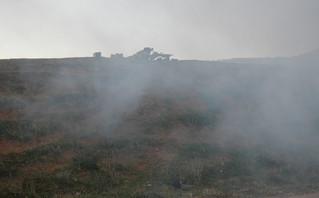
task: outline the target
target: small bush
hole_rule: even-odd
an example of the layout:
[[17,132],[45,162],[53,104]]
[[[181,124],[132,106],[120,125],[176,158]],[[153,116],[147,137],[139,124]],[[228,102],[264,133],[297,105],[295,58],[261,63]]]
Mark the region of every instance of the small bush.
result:
[[222,175],[227,178],[230,177],[244,176],[248,176],[252,175],[252,171],[249,169],[247,164],[243,162],[239,161],[233,161],[233,160],[225,163],[221,170],[222,170]]
[[9,139],[22,140],[24,141],[29,140],[34,136],[39,137],[39,136],[43,136],[58,129],[57,125],[55,124],[44,122],[36,122],[28,120],[14,121],[3,120],[1,121],[0,122],[0,136],[4,137]]
[[103,172],[105,177],[108,178],[109,182],[111,185],[115,185],[118,184],[120,179],[119,174],[119,170],[121,169],[121,165],[117,164],[115,160],[113,159],[103,159],[97,163],[98,169]]
[[259,155],[255,157],[255,161],[256,167],[263,168],[277,168],[283,165],[283,162],[276,160],[272,159],[270,156],[264,155]]
[[188,185],[200,185],[203,177],[204,163],[202,160],[198,159],[193,159],[191,160],[179,160],[172,163],[169,167],[168,174],[172,185],[176,187],[180,187],[185,184]]
[[98,168],[97,163],[98,161],[91,155],[93,154],[87,153],[81,153],[74,158],[74,162],[76,166],[82,169],[93,170],[97,170]]
[[7,159],[9,157],[5,157],[0,155],[0,178],[7,177],[12,177],[17,175],[19,171],[19,165],[15,160]]
[[220,152],[220,150],[217,145],[206,143],[195,143],[187,145],[187,147],[182,150],[182,154],[183,156],[194,157],[207,157],[210,155],[215,154],[219,152]]
[[250,176],[252,175],[251,164],[251,160],[247,155],[245,152],[236,150],[228,150],[228,153],[227,153],[229,160],[224,162],[224,164],[221,168],[222,172],[222,176],[227,178],[231,177],[244,176]]
[[184,125],[188,126],[189,127],[202,127],[206,126],[215,127],[217,121],[216,116],[213,112],[207,111],[197,111],[189,110],[191,111],[187,111],[177,117],[177,120]]
[[209,123],[209,121],[208,116],[206,112],[192,111],[187,111],[178,117],[178,120],[182,123],[188,126],[194,126],[198,127],[208,125]]
[[56,176],[57,179],[64,180],[68,180],[71,174],[71,170],[67,169],[65,170],[64,170],[57,172],[55,176]]
[[144,126],[149,128],[150,129],[159,127],[166,128],[166,129],[172,127],[176,119],[173,115],[165,114],[158,114],[160,115],[150,117],[145,120],[143,124]]

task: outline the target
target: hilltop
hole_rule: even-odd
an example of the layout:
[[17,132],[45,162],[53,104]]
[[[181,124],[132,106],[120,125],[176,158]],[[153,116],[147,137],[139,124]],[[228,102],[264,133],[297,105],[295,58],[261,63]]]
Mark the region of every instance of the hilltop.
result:
[[107,58],[23,59],[0,60],[0,197],[219,197],[244,197],[283,196],[318,191],[319,186],[318,131],[319,112],[318,65],[319,55],[314,53],[287,58],[283,61],[275,59],[268,61],[253,59],[249,60],[211,61],[183,60],[171,59],[169,54],[158,53],[149,48],[145,49],[129,57],[117,54]]

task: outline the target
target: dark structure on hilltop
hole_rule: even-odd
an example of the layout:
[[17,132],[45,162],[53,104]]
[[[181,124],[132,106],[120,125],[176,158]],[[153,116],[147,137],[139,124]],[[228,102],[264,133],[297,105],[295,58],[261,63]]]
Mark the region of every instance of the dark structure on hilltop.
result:
[[101,58],[101,52],[95,52],[93,55],[94,58]]
[[[171,54],[166,54],[153,51],[153,48],[147,47],[144,48],[144,49],[130,56],[126,57],[124,57],[122,53],[113,54],[112,53],[110,58],[116,60],[126,59],[136,61],[141,61],[139,60],[148,61],[171,61],[170,58],[173,55]],[[177,61],[177,59],[173,59],[173,61]]]
[[170,60],[170,58],[172,55],[173,54],[169,54],[159,53],[155,51],[153,51],[153,48],[145,47],[144,49],[131,56],[132,58],[144,60],[148,60],[152,61],[157,60]]

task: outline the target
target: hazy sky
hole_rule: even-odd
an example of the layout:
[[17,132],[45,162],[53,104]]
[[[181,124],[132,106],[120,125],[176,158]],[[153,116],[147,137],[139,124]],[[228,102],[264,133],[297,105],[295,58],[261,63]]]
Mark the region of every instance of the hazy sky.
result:
[[6,0],[0,0],[0,59],[7,58],[58,57],[90,56],[96,51],[101,51],[103,56],[108,56],[112,53],[122,52],[125,56],[130,55],[148,46],[153,47],[156,51],[174,54],[175,59],[196,59],[209,60],[238,57],[292,56],[319,48],[319,0]]

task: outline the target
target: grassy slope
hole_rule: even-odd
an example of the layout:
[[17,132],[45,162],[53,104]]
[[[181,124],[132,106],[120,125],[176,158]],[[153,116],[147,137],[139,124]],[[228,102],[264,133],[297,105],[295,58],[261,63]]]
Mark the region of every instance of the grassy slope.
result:
[[104,101],[114,100],[113,96],[98,94],[104,89],[95,85],[96,79],[102,79],[99,85],[114,75],[121,78],[121,70],[108,75],[113,66],[109,60],[83,59],[13,60],[1,61],[0,70],[0,197],[52,197],[56,196],[71,197],[186,197],[194,196],[203,197],[241,197],[279,194],[315,190],[319,181],[317,163],[310,161],[299,161],[299,164],[291,163],[292,156],[275,153],[264,144],[247,144],[242,147],[222,146],[216,137],[225,130],[217,127],[224,116],[224,107],[231,108],[234,100],[232,93],[224,93],[222,103],[216,104],[213,100],[199,96],[193,87],[183,87],[177,90],[172,90],[156,82],[161,80],[161,76],[155,78],[153,87],[142,94],[133,109],[131,105],[121,106],[121,114],[109,114],[108,106],[104,107]]

